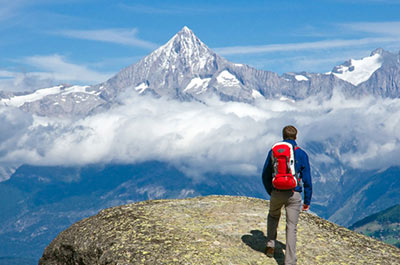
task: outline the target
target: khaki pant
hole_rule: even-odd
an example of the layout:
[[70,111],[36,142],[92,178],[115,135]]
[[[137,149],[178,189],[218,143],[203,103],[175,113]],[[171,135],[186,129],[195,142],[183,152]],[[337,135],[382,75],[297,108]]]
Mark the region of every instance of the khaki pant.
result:
[[273,190],[271,196],[270,203],[270,207],[268,216],[267,235],[267,247],[275,247],[275,241],[277,237],[277,229],[281,213],[282,206],[285,206],[286,212],[286,242],[285,261],[285,265],[292,265],[297,263],[296,252],[297,226],[302,200],[301,194],[299,192],[287,191],[279,191]]

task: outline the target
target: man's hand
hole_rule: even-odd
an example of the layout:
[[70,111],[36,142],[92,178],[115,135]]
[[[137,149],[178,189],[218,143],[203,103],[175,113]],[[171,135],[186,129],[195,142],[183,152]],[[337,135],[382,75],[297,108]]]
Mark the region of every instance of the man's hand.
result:
[[303,204],[302,209],[302,211],[308,211],[310,207],[309,205]]

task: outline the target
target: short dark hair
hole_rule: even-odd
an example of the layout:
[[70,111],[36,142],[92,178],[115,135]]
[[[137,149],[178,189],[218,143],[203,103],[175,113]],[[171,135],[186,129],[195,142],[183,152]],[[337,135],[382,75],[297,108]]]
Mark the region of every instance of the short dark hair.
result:
[[297,130],[294,126],[290,125],[284,127],[282,133],[284,141],[285,140],[296,140],[297,134]]

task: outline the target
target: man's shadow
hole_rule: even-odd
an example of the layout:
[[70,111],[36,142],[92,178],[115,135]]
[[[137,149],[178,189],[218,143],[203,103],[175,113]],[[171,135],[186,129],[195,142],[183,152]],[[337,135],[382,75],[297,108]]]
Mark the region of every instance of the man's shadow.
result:
[[[265,254],[266,247],[267,243],[267,239],[263,232],[259,230],[253,230],[249,232],[251,233],[251,235],[247,234],[242,236],[241,238],[243,242],[254,250],[261,252]],[[286,245],[279,241],[276,241],[275,247],[274,258],[279,265],[284,265],[284,255],[283,251],[286,247]]]

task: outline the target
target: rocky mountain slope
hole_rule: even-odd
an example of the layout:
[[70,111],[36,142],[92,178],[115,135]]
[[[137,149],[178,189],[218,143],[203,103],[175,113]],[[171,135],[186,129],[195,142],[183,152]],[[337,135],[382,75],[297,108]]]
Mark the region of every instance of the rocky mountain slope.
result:
[[[267,258],[263,253],[266,242],[265,234],[268,205],[268,201],[244,197],[217,196],[178,200],[164,200],[146,201],[103,210],[95,216],[80,221],[58,235],[56,239],[46,248],[40,261],[39,265],[64,264],[226,264],[283,264],[285,237],[285,216],[283,215],[279,226],[278,239],[279,243],[276,249],[274,258]],[[400,260],[400,249],[354,232],[307,213],[301,213],[298,229],[298,264],[397,264]]]
[[400,248],[400,206],[399,204],[369,216],[357,222],[350,227],[350,229],[369,236],[376,238],[389,244],[395,245]]
[[339,196],[329,196],[325,206],[318,206],[322,208],[316,211],[321,216],[328,219],[333,222],[338,223],[345,226],[349,226],[359,220],[375,212],[380,211],[386,208],[397,204],[400,198],[400,181],[399,177],[400,171],[400,167],[392,167],[385,170],[376,171],[354,170],[348,169],[345,173],[341,175],[339,181],[330,180],[329,183],[319,183],[314,179],[315,194],[318,196],[332,194],[333,189]]

